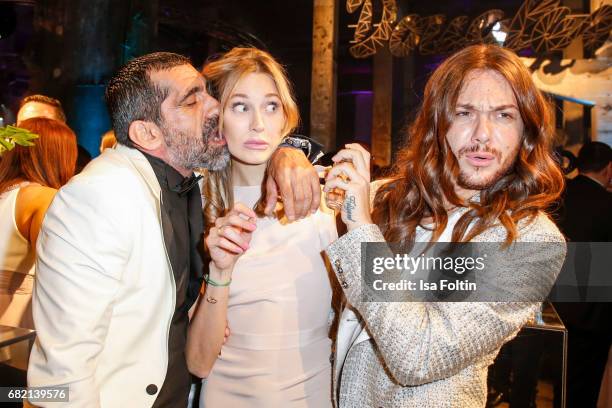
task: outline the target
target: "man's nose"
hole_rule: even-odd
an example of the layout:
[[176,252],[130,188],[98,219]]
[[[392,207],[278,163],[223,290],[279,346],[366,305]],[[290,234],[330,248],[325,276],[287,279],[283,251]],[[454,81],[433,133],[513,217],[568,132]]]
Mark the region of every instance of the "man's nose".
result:
[[213,97],[209,95],[206,95],[206,98],[204,102],[204,114],[206,119],[217,116],[219,116],[220,112],[220,105],[218,101]]
[[491,125],[490,120],[487,115],[481,114],[478,118],[474,131],[472,135],[472,141],[481,144],[486,144],[490,140],[491,134]]

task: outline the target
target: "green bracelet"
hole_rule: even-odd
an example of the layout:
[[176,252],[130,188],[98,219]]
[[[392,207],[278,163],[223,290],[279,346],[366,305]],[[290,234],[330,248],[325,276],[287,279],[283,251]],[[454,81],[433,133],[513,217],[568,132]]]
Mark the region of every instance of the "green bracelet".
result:
[[231,277],[229,280],[229,281],[222,283],[217,282],[210,278],[209,275],[210,274],[205,274],[204,277],[204,281],[209,285],[217,287],[226,287],[230,285],[232,281]]

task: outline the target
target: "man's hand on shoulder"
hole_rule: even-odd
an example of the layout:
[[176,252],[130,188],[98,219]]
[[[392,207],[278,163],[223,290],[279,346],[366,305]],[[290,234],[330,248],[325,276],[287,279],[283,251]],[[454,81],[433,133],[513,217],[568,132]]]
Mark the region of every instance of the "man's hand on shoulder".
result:
[[279,194],[283,203],[286,216],[291,221],[305,217],[319,209],[321,194],[318,175],[314,168],[302,151],[289,147],[280,147],[273,155],[270,161],[266,183],[266,203],[265,214],[271,215],[276,205]]

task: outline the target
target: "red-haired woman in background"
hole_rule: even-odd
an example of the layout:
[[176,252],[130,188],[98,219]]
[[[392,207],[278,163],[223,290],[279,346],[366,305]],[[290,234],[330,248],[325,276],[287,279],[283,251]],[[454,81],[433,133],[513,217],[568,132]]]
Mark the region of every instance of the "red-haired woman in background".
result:
[[33,328],[31,305],[31,298],[34,279],[34,266],[36,241],[45,213],[58,189],[74,175],[77,153],[76,136],[70,128],[58,121],[42,117],[25,120],[18,125],[40,136],[31,147],[16,146],[13,150],[4,152],[0,161],[0,324],[19,327]]

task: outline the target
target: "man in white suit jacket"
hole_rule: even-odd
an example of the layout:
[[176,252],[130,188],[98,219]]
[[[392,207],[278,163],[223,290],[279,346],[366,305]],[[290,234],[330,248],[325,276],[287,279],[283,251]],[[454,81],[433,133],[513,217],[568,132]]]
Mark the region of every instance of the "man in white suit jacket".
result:
[[[207,93],[205,81],[184,56],[168,53],[155,53],[136,58],[120,69],[108,84],[106,97],[118,143],[116,149],[107,149],[59,191],[48,211],[41,230],[37,248],[37,281],[33,298],[33,309],[37,338],[31,354],[28,375],[28,386],[69,386],[69,401],[63,404],[53,403],[49,406],[108,407],[186,406],[189,377],[181,347],[186,337],[186,323],[177,326],[176,321],[187,322],[187,309],[193,301],[185,293],[194,268],[203,266],[193,255],[202,231],[201,202],[193,170],[202,167],[217,169],[227,164],[229,153],[217,128],[219,102]],[[307,172],[314,172],[301,152],[287,147],[278,153],[274,165],[279,175],[302,181]],[[173,199],[186,206],[174,209],[166,193],[175,194]],[[165,382],[172,391],[160,401]],[[283,179],[276,182],[285,186],[293,182]],[[190,237],[180,236],[179,231],[186,231]],[[171,185],[178,178],[182,183]],[[193,202],[200,203],[192,210]]]

